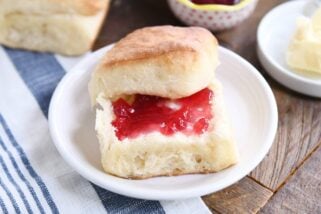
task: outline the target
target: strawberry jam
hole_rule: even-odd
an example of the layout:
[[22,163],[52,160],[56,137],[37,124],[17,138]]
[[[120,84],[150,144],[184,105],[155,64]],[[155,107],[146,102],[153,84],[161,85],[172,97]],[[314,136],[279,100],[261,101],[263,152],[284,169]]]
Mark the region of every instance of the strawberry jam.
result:
[[193,3],[198,4],[217,4],[232,5],[238,4],[241,1],[239,0],[192,0]]
[[152,132],[159,132],[164,135],[169,136],[174,134],[177,132],[181,132],[187,135],[199,135],[208,130],[209,122],[213,116],[211,109],[211,102],[213,95],[213,93],[210,89],[206,88],[188,97],[172,100],[156,96],[142,95],[136,95],[132,104],[127,103],[124,99],[121,98],[112,103],[115,116],[116,116],[112,123],[115,128],[116,135],[120,141],[126,138],[135,138],[142,134],[146,134]]

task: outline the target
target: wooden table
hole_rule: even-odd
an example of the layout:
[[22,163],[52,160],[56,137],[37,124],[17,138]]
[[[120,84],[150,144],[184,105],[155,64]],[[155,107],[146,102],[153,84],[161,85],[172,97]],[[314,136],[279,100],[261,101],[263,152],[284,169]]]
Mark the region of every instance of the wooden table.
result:
[[[260,0],[258,5],[253,15],[239,26],[231,30],[215,34],[222,45],[238,53],[252,63],[264,76],[271,86],[277,100],[279,115],[278,132],[274,143],[269,153],[257,168],[246,177],[236,184],[222,191],[203,197],[204,201],[214,213],[255,213],[259,211],[263,213],[321,213],[321,124],[321,100],[308,97],[298,94],[282,86],[269,77],[259,63],[256,53],[256,32],[258,24],[263,16],[272,8],[286,0]],[[165,0],[113,0],[105,24],[95,45],[96,49],[116,41],[135,29],[146,26],[170,24],[175,25],[183,25],[172,14],[167,5]]]

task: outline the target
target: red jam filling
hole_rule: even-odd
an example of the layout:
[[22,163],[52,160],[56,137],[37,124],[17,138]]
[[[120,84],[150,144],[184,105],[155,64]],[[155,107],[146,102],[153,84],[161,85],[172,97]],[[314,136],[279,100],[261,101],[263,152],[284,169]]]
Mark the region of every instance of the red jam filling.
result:
[[172,100],[156,96],[142,95],[136,95],[132,104],[127,103],[124,99],[121,98],[112,103],[115,116],[116,116],[112,123],[115,128],[116,135],[120,141],[126,138],[135,138],[142,134],[146,134],[152,132],[159,132],[164,135],[169,136],[179,132],[183,133],[186,135],[199,135],[208,130],[209,122],[213,116],[211,109],[211,101],[213,96],[213,92],[210,89],[206,88],[188,97]]
[[191,0],[193,3],[198,4],[217,4],[232,5],[238,4],[241,1],[239,0]]

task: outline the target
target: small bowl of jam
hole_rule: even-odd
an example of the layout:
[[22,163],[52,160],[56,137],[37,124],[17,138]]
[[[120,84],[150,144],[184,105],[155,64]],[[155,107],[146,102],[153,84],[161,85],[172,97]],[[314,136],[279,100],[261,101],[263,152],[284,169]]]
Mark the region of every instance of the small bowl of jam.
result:
[[213,31],[219,31],[228,29],[236,26],[250,16],[254,10],[257,4],[258,0],[167,0],[169,5],[175,16],[183,22],[188,25],[205,27],[206,28]]

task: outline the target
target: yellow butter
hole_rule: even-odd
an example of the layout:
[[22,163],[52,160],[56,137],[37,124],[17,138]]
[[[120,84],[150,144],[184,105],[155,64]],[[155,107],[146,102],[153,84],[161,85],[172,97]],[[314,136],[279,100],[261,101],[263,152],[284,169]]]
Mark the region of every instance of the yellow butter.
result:
[[291,68],[302,71],[318,73],[321,74],[321,7],[315,13],[311,19],[303,17],[298,18],[297,23],[297,28],[291,41],[287,51],[286,58],[288,64]]

